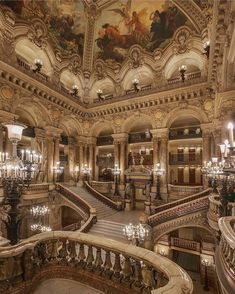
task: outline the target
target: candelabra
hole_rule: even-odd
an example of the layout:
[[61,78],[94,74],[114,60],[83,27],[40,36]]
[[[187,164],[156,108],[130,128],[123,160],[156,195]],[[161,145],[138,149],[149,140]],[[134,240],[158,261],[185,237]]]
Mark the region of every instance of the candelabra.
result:
[[139,86],[138,86],[139,84],[139,80],[138,79],[134,79],[132,82],[132,83],[134,87],[135,92],[138,93],[140,90]]
[[78,93],[78,87],[75,83],[72,87],[72,94],[71,95],[75,97],[77,97]]
[[205,259],[202,260],[202,265],[204,265],[205,271],[205,284],[203,288],[205,291],[209,291],[210,290],[209,288],[208,273],[208,267],[210,264],[209,260]]
[[204,53],[202,54],[205,54],[207,58],[208,59],[209,59],[210,49],[210,42],[208,41],[203,44]]
[[50,210],[49,210],[48,206],[42,205],[43,206],[38,205],[36,206],[31,207],[30,212],[30,213],[35,221],[30,227],[31,231],[36,232],[46,232],[51,231],[51,227],[45,223],[48,221],[46,219],[49,214]]
[[137,246],[138,246],[140,242],[145,240],[149,233],[148,229],[146,228],[141,224],[136,225],[136,226],[131,223],[127,225],[123,228],[123,233],[126,238]]
[[186,65],[181,65],[179,68],[179,70],[182,81],[183,83],[185,80],[185,73],[187,69]]
[[118,184],[119,180],[119,176],[121,172],[121,169],[118,168],[118,164],[115,164],[114,169],[112,169],[112,171],[114,175],[114,181],[115,187],[114,196],[118,196],[120,195],[119,193]]
[[82,169],[82,173],[83,173],[85,177],[84,176],[84,181],[85,181],[89,182],[89,178],[90,172],[91,171],[89,167],[88,168],[87,164],[84,164],[83,168]]
[[100,89],[97,90],[97,95],[99,99],[99,100],[103,100],[104,98],[103,91]]
[[34,74],[35,73],[39,73],[40,72],[43,65],[43,63],[41,59],[36,58],[34,61],[34,63],[36,67],[37,68],[33,69]]
[[9,140],[11,141],[13,147],[12,156],[9,157],[8,153],[0,153],[0,176],[4,189],[4,199],[2,205],[6,205],[7,209],[6,213],[8,217],[3,221],[6,227],[7,231],[7,237],[10,241],[11,245],[13,245],[17,243],[19,239],[20,233],[21,220],[20,215],[20,210],[18,207],[23,188],[25,184],[29,185],[39,166],[43,158],[34,152],[27,151],[21,151],[21,158],[17,156],[17,144],[21,139],[23,130],[27,127],[20,123],[14,122],[2,124],[7,128]]
[[60,164],[59,160],[57,163],[56,161],[56,164],[53,168],[54,180],[55,184],[59,179],[59,178],[62,174],[64,170],[64,167],[60,165]]
[[161,177],[164,173],[164,169],[161,169],[160,164],[161,163],[157,163],[156,165],[156,169],[153,170],[153,172],[156,177],[156,195],[155,199],[158,200],[162,200],[160,191],[161,181]]

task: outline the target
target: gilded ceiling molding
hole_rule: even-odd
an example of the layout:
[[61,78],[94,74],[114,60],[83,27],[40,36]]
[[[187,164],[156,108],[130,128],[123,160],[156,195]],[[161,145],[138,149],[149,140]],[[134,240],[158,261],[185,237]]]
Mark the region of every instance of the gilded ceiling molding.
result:
[[184,12],[184,13],[190,20],[194,25],[197,31],[197,33],[201,33],[203,30],[207,28],[207,22],[205,17],[201,10],[196,4],[193,0],[186,0],[188,1],[182,0],[172,0],[172,1],[180,10]]

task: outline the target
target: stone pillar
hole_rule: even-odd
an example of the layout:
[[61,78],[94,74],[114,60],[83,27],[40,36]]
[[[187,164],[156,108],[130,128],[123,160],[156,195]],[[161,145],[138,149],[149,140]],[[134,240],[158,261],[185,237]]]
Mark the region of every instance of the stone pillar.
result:
[[222,143],[221,136],[221,129],[216,129],[213,133],[215,144],[215,155],[216,157],[221,158],[221,154],[219,145]]
[[121,168],[120,181],[121,185],[124,185],[125,183],[125,175],[124,173],[126,169],[126,163],[127,159],[126,161],[127,147],[126,149],[127,145],[127,138],[123,138],[120,143],[120,170]]
[[3,152],[4,148],[3,150],[3,143],[4,141],[3,136],[4,136],[3,132],[3,128],[0,124],[0,152]]
[[202,142],[202,158],[203,164],[206,160],[208,162],[210,159],[210,133],[206,132],[208,131],[203,131]]
[[95,167],[94,176],[95,181],[98,181],[99,177],[99,169],[97,161],[97,159],[99,152],[98,146],[95,146],[95,152],[94,165],[95,165],[94,169]]
[[69,138],[68,143],[68,164],[69,180],[73,180],[74,178],[75,161],[75,142],[74,138]]
[[82,142],[79,142],[79,178],[81,178],[82,170],[84,163],[84,150],[83,146],[84,147]]
[[55,167],[57,161],[58,162],[60,161],[59,150],[60,137],[55,137],[54,140],[54,155],[53,164]]
[[[168,137],[165,133],[165,135],[162,135],[160,141],[160,165],[161,167],[164,171],[163,175],[161,177],[161,194],[163,194],[163,199],[166,200],[167,200],[168,194]],[[165,194],[165,198],[164,196]]]
[[53,181],[53,174],[54,152],[54,144],[53,137],[50,136],[52,135],[48,135],[47,138],[47,179],[48,183],[52,183]]
[[118,140],[114,138],[113,145],[114,143],[114,164],[118,164],[116,165],[120,166],[120,154],[119,150],[120,148],[119,140]]
[[[152,134],[153,151],[153,168],[156,168],[157,163],[159,163],[159,149],[158,147],[159,143],[158,130],[156,129],[150,131]],[[156,182],[156,177],[154,175],[153,181],[155,185]]]
[[47,153],[46,138],[46,134],[45,130],[37,128],[34,129],[35,135],[35,150],[38,154],[42,156],[42,162],[40,168],[40,172],[37,179],[38,182],[42,182],[46,181],[47,175],[46,165]]
[[94,146],[93,144],[89,144],[89,160],[88,165],[90,169],[90,180],[93,180],[94,174]]

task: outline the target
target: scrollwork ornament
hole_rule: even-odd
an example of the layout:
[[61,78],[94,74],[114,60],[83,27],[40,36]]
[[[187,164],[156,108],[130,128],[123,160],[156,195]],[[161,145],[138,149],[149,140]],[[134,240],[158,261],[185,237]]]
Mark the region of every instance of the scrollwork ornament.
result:
[[172,47],[175,49],[173,49],[176,54],[180,54],[184,53],[190,49],[190,35],[191,35],[190,31],[187,27],[183,27],[178,30],[175,35],[174,42],[175,45]]
[[103,79],[108,74],[106,74],[104,62],[101,60],[97,60],[95,63],[95,67],[96,75],[99,80]]
[[76,55],[72,60],[68,67],[68,68],[73,74],[78,75],[80,72],[81,74],[81,59],[79,55]]
[[41,20],[37,19],[38,20],[34,20],[32,26],[29,30],[27,36],[29,40],[42,49],[44,49],[47,45],[47,30],[45,26],[42,22]]
[[136,68],[140,67],[142,64],[143,63],[142,60],[141,47],[139,46],[133,46],[130,50],[129,57],[131,61],[130,65],[132,66],[130,67]]

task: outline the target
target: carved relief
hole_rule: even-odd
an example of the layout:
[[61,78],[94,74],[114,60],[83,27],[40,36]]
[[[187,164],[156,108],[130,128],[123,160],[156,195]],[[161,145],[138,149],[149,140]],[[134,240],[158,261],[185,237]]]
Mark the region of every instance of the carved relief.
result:
[[27,36],[29,40],[42,49],[44,49],[47,45],[47,30],[45,24],[39,19],[35,19],[37,20],[33,20],[32,25],[28,32]]
[[186,27],[182,27],[184,28],[180,28],[175,35],[173,49],[176,54],[180,54],[185,53],[185,52],[190,50],[190,48],[191,48],[189,39],[190,37],[190,30]]
[[74,75],[77,75],[81,73],[81,60],[80,56],[76,55],[78,56],[75,56],[69,65],[68,68]]
[[95,63],[95,69],[96,75],[98,80],[105,78],[105,77],[107,74],[105,70],[105,66],[103,61],[101,60],[97,60]]

